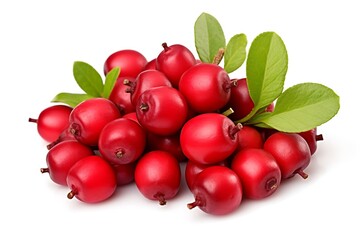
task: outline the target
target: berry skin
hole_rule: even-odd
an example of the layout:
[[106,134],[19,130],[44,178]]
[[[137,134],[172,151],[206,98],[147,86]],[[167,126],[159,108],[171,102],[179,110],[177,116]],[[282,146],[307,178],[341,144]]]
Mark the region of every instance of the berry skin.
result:
[[180,92],[184,95],[190,107],[196,112],[201,113],[214,112],[222,108],[226,105],[230,98],[230,88],[233,86],[228,75],[224,69],[217,65],[213,64],[203,63],[199,63],[192,67],[187,70],[182,76],[179,83],[179,88]]
[[237,133],[238,137],[238,150],[241,150],[247,148],[262,148],[263,146],[263,138],[260,132],[254,128],[249,126],[243,126],[241,130]]
[[133,163],[125,164],[121,164],[113,165],[114,170],[115,170],[117,182],[117,186],[121,186],[126,185],[133,182],[134,181],[134,177],[136,162],[131,162]]
[[133,162],[139,158],[143,152],[145,148],[146,142],[146,135],[144,130],[139,124],[132,120],[124,118],[120,118],[112,121],[105,126],[102,130],[99,139],[98,144],[99,150],[104,159],[108,160],[111,164],[127,164]]
[[113,69],[113,68],[118,67],[121,69],[119,76],[120,77],[129,77],[136,78],[136,77],[139,73],[143,71],[147,63],[148,63],[145,57],[139,52],[134,50],[128,49],[124,50],[122,50],[115,52],[109,56],[106,60],[104,64],[104,73],[105,75]]
[[47,164],[48,168],[42,168],[39,170],[43,173],[48,172],[51,178],[55,183],[66,186],[67,185],[66,180],[67,175],[70,168],[78,161],[84,157],[94,155],[92,150],[88,147],[74,140],[70,140],[68,141],[64,141],[51,148],[47,154],[46,159]]
[[237,144],[238,139],[237,132],[240,131],[240,127],[235,125],[231,120],[222,114],[214,113],[204,113],[206,114],[201,114],[187,121],[182,128],[180,135],[180,142],[184,155],[191,161],[201,164],[214,164],[223,161],[233,153],[237,147],[238,143]]
[[38,119],[29,118],[28,122],[33,122],[37,124],[37,129],[39,134],[45,141],[50,142],[57,140],[61,133],[66,129],[69,124],[69,116],[73,108],[63,105],[55,105],[45,109],[39,114]]
[[280,184],[281,180],[281,172],[279,167],[276,161],[272,155],[262,149],[248,148],[238,152],[233,158],[231,167],[234,172],[238,175],[242,182],[243,189],[245,197],[251,199],[261,199],[269,196],[274,193]]
[[105,125],[113,120],[122,117],[118,109],[114,103],[107,99],[103,98],[92,98],[82,102],[74,108],[70,115],[70,130],[77,140],[82,143],[91,146],[97,146],[99,137],[102,130]]
[[67,185],[71,190],[67,196],[70,200],[74,197],[86,203],[95,203],[103,201],[107,199],[112,196],[115,191],[117,186],[117,182],[115,173],[113,169],[107,161],[98,156],[89,156],[81,159],[72,166],[69,171],[67,177]]
[[179,84],[180,79],[183,73],[191,67],[196,64],[195,58],[189,49],[182,45],[176,44],[169,46],[164,42],[162,45],[164,49],[158,56],[156,59],[156,69],[164,73],[171,82],[174,87],[177,88]]
[[205,169],[200,173],[195,180],[193,187],[193,193],[195,200],[194,202],[187,205],[190,210],[195,207],[199,207],[203,211],[209,214],[218,215],[223,215],[228,214],[235,211],[240,206],[242,199],[242,187],[241,182],[239,178],[234,171],[226,167],[222,166],[212,166]]
[[145,154],[140,158],[136,166],[135,171],[135,182],[138,189],[143,196],[151,200],[158,200],[160,205],[165,205],[167,200],[174,198],[177,194],[179,190],[180,186],[181,174],[180,167],[178,161],[170,153],[163,151],[157,150],[159,151],[152,151]]
[[188,114],[188,109],[186,101],[182,94],[174,88],[163,86],[162,87],[158,87],[147,90],[141,95],[137,103],[136,110],[137,117],[141,125],[149,132],[159,135],[163,136],[167,136],[175,134],[179,131],[185,122],[187,118]]
[[69,126],[66,128],[65,128],[56,140],[52,142],[47,145],[47,149],[49,150],[58,144],[64,141],[71,140],[76,140],[75,136],[70,132],[70,130]]
[[288,133],[278,132],[273,134],[265,141],[264,146],[264,150],[272,154],[279,166],[281,171],[282,179],[287,179],[292,177],[296,174],[298,174],[305,179],[309,176],[302,171],[310,164],[311,153],[308,145],[306,141],[299,135],[295,133]]
[[311,155],[312,155],[316,152],[317,148],[317,141],[322,141],[323,139],[323,138],[322,134],[317,134],[317,128],[312,129],[304,132],[297,133],[305,139],[308,144],[308,145],[310,149]]
[[121,77],[117,79],[109,97],[109,101],[110,100],[117,106],[119,110],[122,115],[135,111],[135,108],[131,102],[131,98],[129,93],[125,90],[129,87],[124,84],[124,81],[134,81],[134,78],[125,77]]

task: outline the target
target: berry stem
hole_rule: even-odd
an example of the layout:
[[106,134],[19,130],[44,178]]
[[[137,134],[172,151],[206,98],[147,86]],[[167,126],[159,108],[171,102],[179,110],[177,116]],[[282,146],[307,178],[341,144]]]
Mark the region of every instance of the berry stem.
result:
[[41,173],[48,173],[49,172],[49,168],[40,168]]
[[166,201],[164,194],[160,193],[155,194],[154,196],[159,202],[159,203],[161,206],[166,205],[167,202]]
[[188,209],[192,209],[196,207],[202,206],[202,201],[201,203],[200,199],[196,198],[194,202],[190,203],[187,204]]
[[277,180],[277,179],[273,177],[274,178],[270,178],[266,183],[265,186],[266,191],[269,191],[274,190],[278,187]]
[[30,122],[37,123],[37,119],[29,118],[28,121]]
[[48,150],[49,150],[59,143],[61,141],[58,139],[52,142],[46,146]]
[[71,199],[77,194],[76,191],[72,190],[67,194],[67,198],[70,199]]
[[238,123],[234,126],[230,126],[228,130],[228,132],[229,136],[233,139],[235,139],[235,137],[236,133],[240,131],[242,129],[243,125],[240,123]]
[[164,49],[164,51],[166,51],[170,49],[165,41],[163,44],[162,42],[162,46]]
[[227,117],[233,113],[234,113],[234,111],[230,106],[230,108],[223,112],[222,115],[226,116]]
[[211,62],[214,64],[219,65],[219,64],[221,61],[224,55],[225,50],[224,48],[220,48],[217,53],[214,57],[213,61]]
[[124,156],[125,152],[123,149],[120,149],[116,151],[115,154],[117,158],[122,158]]
[[80,134],[80,126],[76,123],[72,123],[69,129],[70,133],[75,136],[79,136]]
[[149,107],[146,103],[141,103],[139,107],[141,111],[145,112],[148,111]]
[[308,174],[307,174],[301,170],[297,171],[297,175],[298,173],[303,179],[307,179],[308,178]]
[[321,134],[317,135],[316,135],[315,139],[317,140],[315,141],[320,141],[324,140],[323,135]]

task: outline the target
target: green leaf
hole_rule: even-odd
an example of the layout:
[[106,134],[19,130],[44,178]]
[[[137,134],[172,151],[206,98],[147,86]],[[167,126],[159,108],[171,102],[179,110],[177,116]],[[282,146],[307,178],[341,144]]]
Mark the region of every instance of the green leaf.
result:
[[121,68],[118,67],[114,68],[106,75],[104,87],[102,95],[103,98],[109,98],[110,95],[113,88],[120,73],[120,69]]
[[314,128],[328,121],[336,115],[340,107],[339,96],[331,89],[323,85],[316,83],[301,83],[289,88],[281,94],[278,99],[273,113],[259,114],[248,122],[260,126],[264,124],[283,132],[303,132]]
[[254,103],[254,108],[251,113],[241,121],[245,121],[249,119],[260,109],[270,104],[282,93],[286,74],[288,66],[288,57],[285,45],[280,37],[275,32],[265,32],[256,37],[252,43],[249,51],[246,68],[247,82],[251,98]]
[[195,23],[194,29],[195,41],[195,46],[198,54],[201,61],[207,63],[212,63],[213,59],[217,54],[220,49],[224,49],[226,45],[226,41],[225,38],[224,33],[220,24],[215,17],[207,13],[202,13],[198,18]]
[[84,94],[70,93],[63,92],[58,94],[50,101],[53,102],[59,102],[67,104],[72,107],[74,107],[78,105],[81,102],[88,99],[93,98],[93,96],[86,94]]
[[224,57],[224,69],[229,73],[233,72],[234,71],[240,67],[244,62],[246,57],[246,51],[247,39],[245,34],[237,34],[232,37],[228,43],[225,50]]
[[73,74],[76,81],[80,88],[86,93],[95,97],[101,97],[101,95],[103,91],[103,84],[102,79],[99,73],[90,65],[84,62],[79,61],[75,61],[73,67]]

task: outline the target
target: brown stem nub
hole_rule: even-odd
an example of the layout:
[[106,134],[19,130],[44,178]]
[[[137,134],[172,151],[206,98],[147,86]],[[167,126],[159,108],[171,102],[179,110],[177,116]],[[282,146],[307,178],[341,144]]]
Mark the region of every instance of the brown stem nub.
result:
[[48,150],[49,150],[59,143],[61,141],[58,139],[50,143],[46,146]]
[[77,193],[73,190],[72,190],[67,194],[67,197],[68,199],[72,199],[76,194]]
[[49,172],[49,168],[40,168],[41,173],[48,173]]
[[266,183],[265,186],[266,191],[270,191],[274,190],[278,187],[277,180],[275,177],[270,178]]
[[144,111],[148,111],[149,107],[146,103],[141,103],[139,107],[141,111],[146,112]]
[[202,205],[202,203],[199,199],[195,199],[195,201],[191,203],[188,203],[187,205],[188,209],[193,209],[194,208]]
[[162,42],[162,46],[166,52],[169,48],[166,42],[164,42],[163,44]]
[[167,203],[165,198],[164,195],[165,194],[160,193],[156,193],[154,197],[158,200],[160,205],[163,206],[167,204],[165,203]]
[[234,111],[230,106],[230,108],[223,112],[222,115],[226,116],[227,117],[233,113],[234,113]]
[[37,123],[37,119],[29,118],[28,121],[30,122]]
[[70,133],[75,136],[79,136],[80,134],[80,126],[76,123],[72,123],[69,129]]
[[297,171],[297,175],[298,173],[303,179],[307,179],[308,178],[308,174],[307,174],[301,170]]
[[324,140],[323,135],[321,134],[317,135],[316,135],[315,139],[317,140],[315,141],[320,141]]
[[235,139],[235,134],[240,131],[243,127],[244,126],[240,123],[238,123],[234,126],[230,126],[228,130],[229,136],[233,139]]
[[124,156],[125,152],[123,149],[120,149],[116,151],[115,154],[117,158],[122,158]]
[[124,79],[123,84],[127,86],[131,86],[131,81],[127,79]]
[[220,48],[217,53],[214,57],[213,61],[211,62],[214,64],[219,65],[219,64],[221,61],[224,55],[225,50],[224,48]]

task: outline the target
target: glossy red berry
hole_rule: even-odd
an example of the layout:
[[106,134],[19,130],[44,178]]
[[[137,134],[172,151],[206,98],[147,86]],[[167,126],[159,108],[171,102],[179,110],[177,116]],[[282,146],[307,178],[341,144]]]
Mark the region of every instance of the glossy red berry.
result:
[[240,150],[248,148],[262,148],[263,146],[263,138],[261,134],[256,128],[249,126],[243,126],[241,130],[237,133],[238,137],[238,150]]
[[170,153],[163,151],[152,151],[143,155],[139,160],[136,166],[135,171],[135,182],[138,189],[142,195],[149,199],[159,201],[159,205],[165,205],[167,200],[174,198],[177,194],[179,190],[180,186],[181,173],[179,164],[177,160]]
[[84,144],[91,146],[97,146],[99,137],[102,130],[105,125],[110,122],[122,116],[114,103],[107,99],[103,98],[93,98],[84,101],[78,105],[73,110],[70,115],[70,130],[78,141]]
[[100,152],[103,158],[114,164],[127,164],[133,162],[139,158],[143,152],[145,148],[146,142],[146,135],[144,130],[139,124],[132,120],[124,118],[119,118],[114,120],[109,123],[103,128],[99,137],[98,146]]
[[136,113],[137,112],[130,112],[132,113],[128,113],[122,116],[124,118],[126,118],[134,121],[140,125],[140,124],[137,118]]
[[63,105],[55,105],[42,110],[37,119],[29,118],[28,122],[33,122],[37,124],[37,129],[39,134],[44,140],[48,142],[52,142],[56,140],[62,132],[66,129],[69,124],[69,116],[73,108]]
[[69,126],[64,129],[56,140],[52,142],[47,145],[47,149],[49,150],[61,142],[69,140],[76,140],[75,136],[71,133],[70,128]]
[[195,200],[194,202],[187,205],[190,210],[195,207],[199,207],[203,211],[209,214],[218,215],[223,215],[228,214],[235,211],[240,206],[242,199],[242,188],[240,180],[236,173],[230,169],[226,167],[222,166],[212,166],[205,169],[199,174],[195,180],[193,187],[193,193]]
[[116,176],[114,170],[107,161],[106,161],[99,156],[89,156],[81,159],[72,166],[69,171],[67,177],[67,185],[71,190],[67,196],[71,200],[74,196],[81,201],[88,203],[94,203],[103,201],[107,199],[113,195],[116,189],[117,185]]
[[165,86],[172,87],[171,83],[163,73],[159,71],[155,70],[147,70],[140,73],[135,80],[136,81],[126,83],[128,86],[127,92],[130,93],[133,106],[136,106],[138,100],[142,93],[149,89],[156,87]]
[[135,111],[135,108],[132,103],[130,95],[127,91],[128,87],[124,83],[124,81],[132,81],[136,80],[133,78],[125,77],[121,77],[119,78],[118,78],[113,88],[109,97],[109,101],[110,100],[117,106],[119,110],[122,115]]
[[237,147],[238,138],[237,133],[240,129],[240,127],[235,125],[231,120],[222,114],[212,113],[204,113],[206,114],[201,114],[187,121],[181,130],[180,139],[181,147],[185,156],[190,160],[200,164],[214,164],[223,161],[233,153]]
[[282,179],[286,179],[292,177],[296,174],[300,175],[304,178],[308,178],[308,175],[302,171],[308,166],[310,162],[311,154],[309,147],[306,141],[299,135],[295,133],[288,133],[278,132],[273,134],[265,141],[264,146],[264,150],[272,154],[279,166],[281,171]]
[[141,125],[148,131],[155,134],[165,136],[176,134],[181,128],[185,122],[187,118],[188,114],[188,109],[186,101],[182,94],[174,88],[164,86],[158,87],[147,90],[141,95],[137,103],[136,110],[137,117]]
[[243,118],[251,112],[254,106],[254,104],[250,96],[246,80],[246,78],[241,78],[243,79],[236,79],[232,81],[235,86],[231,88],[231,95],[229,101],[227,105],[227,109],[231,107],[234,111],[229,117],[233,120],[239,120]]
[[304,132],[297,133],[305,139],[308,144],[308,145],[310,149],[311,155],[312,155],[316,152],[317,148],[317,141],[322,141],[323,139],[323,135],[321,134],[317,134],[317,128],[312,129]]
[[147,63],[144,69],[145,70],[152,70],[150,69],[156,70],[156,59],[157,58],[153,59]]
[[226,166],[226,162],[225,161],[218,163],[214,165],[209,165],[199,164],[192,161],[188,161],[186,164],[185,171],[185,179],[188,187],[190,191],[192,191],[195,180],[199,173],[203,171],[205,169],[212,166]]
[[178,134],[166,136],[162,136],[150,133],[148,133],[147,136],[147,146],[149,150],[160,150],[168,152],[174,156],[179,162],[182,162],[186,160],[186,158],[182,151],[180,143],[180,135]]
[[279,167],[276,161],[272,155],[264,150],[262,149],[248,148],[238,152],[234,157],[232,161],[231,167],[234,172],[238,175],[241,180],[243,188],[244,196],[250,199],[261,199],[269,196],[274,193],[280,184],[281,180],[281,172]]
[[50,178],[56,183],[65,186],[67,185],[66,180],[67,175],[70,168],[78,161],[84,157],[94,155],[92,150],[88,147],[74,140],[68,140],[70,141],[65,141],[58,144],[49,150],[46,157],[47,168],[42,168],[39,170],[43,173],[49,172]]
[[122,186],[133,182],[134,180],[134,176],[136,164],[136,162],[131,162],[133,163],[125,164],[121,164],[113,165],[114,170],[116,174],[117,184],[117,186]]
[[190,106],[194,111],[199,113],[214,112],[222,108],[226,105],[230,98],[230,89],[232,84],[228,75],[224,69],[217,65],[213,64],[203,63],[199,63],[187,70],[182,76],[179,83],[179,88],[180,92],[184,95]]
[[106,60],[104,64],[104,71],[105,75],[115,67],[119,67],[121,70],[119,76],[120,77],[129,77],[136,78],[136,77],[139,73],[143,71],[147,63],[148,63],[145,57],[139,52],[134,50],[128,49],[124,50],[122,50],[115,52],[109,56]]
[[158,56],[156,60],[156,68],[160,71],[164,73],[171,82],[173,86],[177,88],[181,77],[184,72],[195,64],[196,62],[195,58],[190,50],[184,46],[179,44],[176,44],[169,46],[164,42],[162,45],[164,49]]

